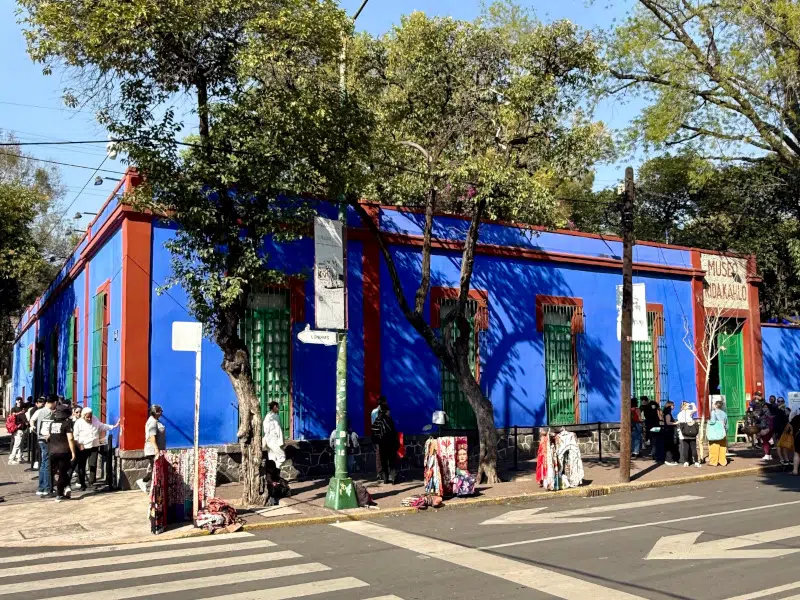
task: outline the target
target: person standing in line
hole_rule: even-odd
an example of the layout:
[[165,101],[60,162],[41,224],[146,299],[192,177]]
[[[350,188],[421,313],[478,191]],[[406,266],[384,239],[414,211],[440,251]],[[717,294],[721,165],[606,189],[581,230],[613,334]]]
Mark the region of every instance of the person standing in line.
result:
[[[29,396],[25,405],[26,409],[26,416],[30,426],[30,430],[29,431],[33,433],[35,438],[36,430],[33,420],[33,416],[39,409],[44,407],[44,398],[40,397],[35,401]],[[29,450],[32,463],[33,461],[32,468],[34,470],[38,469],[40,453],[37,441],[32,439],[33,446]]]
[[20,463],[22,456],[22,447],[23,439],[28,428],[28,421],[26,415],[22,397],[15,398],[15,404],[12,408],[9,414],[9,419],[13,419],[13,425],[15,428],[13,432],[13,440],[12,449],[9,458],[8,465],[15,465]]
[[718,400],[715,403],[708,422],[707,436],[709,440],[709,465],[713,467],[727,465],[727,437],[728,423],[727,414],[723,411],[723,402]]
[[642,445],[643,429],[641,413],[640,414],[638,399],[634,397],[631,400],[631,452],[633,456],[641,458],[642,450]]
[[269,405],[269,411],[264,419],[263,426],[263,430],[262,451],[268,451],[268,459],[274,461],[277,469],[280,469],[286,458],[283,447],[285,442],[279,412],[279,402],[272,401]]
[[758,434],[761,442],[761,445],[764,455],[761,460],[766,462],[772,460],[771,449],[774,421],[770,410],[768,406],[764,405],[760,412],[758,424],[760,429]]
[[[388,402],[385,396],[381,395],[378,399],[378,406],[372,410],[370,414],[371,418],[371,423],[373,427],[381,411],[388,408]],[[381,459],[380,448],[378,444],[374,444],[376,467],[376,480],[381,481],[383,480],[382,461]]]
[[644,429],[645,443],[651,445],[651,454],[655,455],[653,440],[651,434],[652,427],[660,427],[660,424],[658,412],[658,405],[655,401],[651,402],[647,396],[641,396],[640,401],[641,412],[643,413],[644,421]]
[[77,456],[76,463],[78,474],[80,490],[84,492],[87,488],[86,468],[88,463],[89,470],[88,485],[92,486],[95,482],[97,467],[98,452],[101,445],[101,438],[109,431],[116,429],[119,425],[119,420],[114,426],[103,423],[93,415],[91,407],[86,407],[81,410],[80,417],[74,424],[74,437],[77,447]]
[[671,401],[667,401],[664,406],[663,413],[663,423],[662,430],[664,438],[664,448],[665,464],[669,466],[677,466],[676,458],[677,458],[677,451],[675,438],[676,436],[676,422],[672,413],[675,404]]
[[161,451],[165,450],[166,442],[166,433],[165,426],[160,422],[163,412],[161,405],[154,404],[150,408],[150,415],[145,425],[145,438],[144,455],[148,462],[147,471],[144,477],[136,481],[135,484],[143,492],[148,493],[147,484],[151,481],[153,473],[153,466],[155,459]]
[[373,441],[380,448],[381,462],[381,470],[383,478],[383,483],[396,483],[396,471],[395,466],[398,447],[398,436],[388,405],[379,414],[374,424],[372,433]]
[[800,475],[799,468],[800,470],[800,409],[796,409],[790,421],[790,425],[792,428],[794,436],[794,450],[792,475],[796,476]]
[[50,433],[50,429],[55,416],[54,411],[55,399],[52,397],[45,399],[41,397],[37,400],[37,407],[43,404],[43,408],[39,408],[33,415],[31,422],[35,430],[37,436],[39,451],[39,466],[38,489],[36,493],[39,496],[47,496],[52,495],[53,490],[51,468],[49,457],[48,441]]
[[56,502],[60,502],[71,496],[71,489],[68,475],[71,463],[75,460],[76,455],[73,434],[73,424],[70,418],[72,413],[68,407],[62,407],[55,412],[53,420],[50,425],[48,440],[48,455],[54,472],[56,476]]
[[688,467],[691,462],[695,467],[700,468],[701,466],[698,455],[696,442],[699,431],[699,424],[695,421],[687,403],[684,403],[685,410],[681,411],[684,420],[679,421],[678,428],[680,432],[680,461],[684,467]]
[[[776,403],[774,411],[772,414],[773,426],[772,428],[773,432],[772,439],[773,443],[776,448],[779,440],[789,423],[789,416],[783,409],[780,398]],[[778,449],[778,456],[781,457],[780,449]],[[783,459],[780,463],[784,464]]]

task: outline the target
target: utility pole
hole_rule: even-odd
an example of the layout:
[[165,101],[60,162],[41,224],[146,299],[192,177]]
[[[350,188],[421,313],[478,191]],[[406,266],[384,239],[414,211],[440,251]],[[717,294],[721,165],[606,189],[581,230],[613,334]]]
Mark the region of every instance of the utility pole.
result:
[[626,167],[625,174],[624,192],[621,207],[621,224],[623,243],[623,273],[621,319],[621,379],[620,462],[619,483],[626,483],[630,481],[631,465],[631,347],[633,308],[632,270],[634,237],[633,224],[634,194],[635,194],[633,172],[632,167]]

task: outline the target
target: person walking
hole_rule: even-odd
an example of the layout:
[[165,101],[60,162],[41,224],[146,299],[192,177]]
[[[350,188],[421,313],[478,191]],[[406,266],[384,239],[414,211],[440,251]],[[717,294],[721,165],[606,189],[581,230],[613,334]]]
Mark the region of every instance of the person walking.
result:
[[638,399],[635,397],[631,399],[631,452],[633,456],[641,458],[643,437],[643,426],[641,413],[639,409]]
[[53,491],[51,467],[49,457],[48,441],[50,433],[51,426],[54,419],[54,411],[55,401],[54,397],[46,398],[41,397],[37,399],[36,405],[41,407],[35,411],[31,419],[31,425],[36,433],[39,450],[39,465],[38,488],[36,494],[39,496],[47,496],[51,495]]
[[23,440],[29,426],[22,397],[16,397],[15,403],[10,412],[6,422],[8,432],[13,435],[13,442],[8,464],[13,465],[19,464],[22,458],[22,448]]
[[692,412],[688,409],[689,403],[683,403],[684,408],[679,415],[683,419],[679,421],[678,428],[680,435],[680,462],[687,468],[692,462],[696,468],[701,468],[697,451],[697,437],[699,433],[699,426],[698,422],[694,420]]
[[71,490],[69,478],[70,465],[76,459],[75,445],[73,435],[73,424],[70,418],[71,412],[68,407],[63,407],[55,412],[54,417],[50,425],[48,440],[48,458],[52,465],[53,471],[56,477],[56,502],[60,502],[71,496]]
[[152,480],[153,472],[153,466],[155,459],[161,451],[165,450],[166,442],[166,430],[164,425],[160,422],[163,412],[161,405],[154,404],[150,408],[150,415],[145,425],[145,438],[144,455],[148,462],[147,471],[144,477],[136,481],[135,484],[143,492],[148,493],[147,484]]
[[380,411],[373,426],[372,435],[373,441],[379,448],[381,459],[381,471],[383,483],[396,483],[395,459],[398,448],[398,437],[394,422],[391,416],[390,410],[387,406]]
[[80,491],[85,491],[87,487],[87,463],[89,468],[88,486],[92,486],[95,482],[97,469],[98,452],[101,445],[101,440],[106,432],[116,429],[119,425],[119,420],[114,426],[103,423],[93,415],[91,407],[84,407],[80,413],[80,417],[74,423],[74,429],[73,433],[77,448],[77,457],[76,462]]
[[707,424],[707,436],[709,443],[709,465],[713,467],[727,465],[727,436],[728,422],[727,415],[724,411],[722,401],[716,401]]
[[266,416],[263,423],[263,430],[264,436],[262,442],[262,451],[268,451],[268,459],[274,461],[277,469],[280,469],[286,458],[285,452],[283,448],[285,442],[279,412],[279,403],[274,401],[269,404],[269,411]]

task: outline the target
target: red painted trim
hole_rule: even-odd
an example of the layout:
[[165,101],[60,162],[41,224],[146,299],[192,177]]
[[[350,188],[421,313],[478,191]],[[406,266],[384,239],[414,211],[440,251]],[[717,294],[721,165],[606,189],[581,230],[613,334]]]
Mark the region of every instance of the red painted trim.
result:
[[[705,371],[709,366],[704,364],[702,346],[705,335],[705,315],[703,278],[695,277],[692,281],[692,289],[693,301],[692,305],[694,329],[695,370],[696,392],[698,411],[702,414],[708,414],[706,399]],[[700,251],[693,250],[691,254],[693,268],[700,270],[701,264]]]
[[[378,399],[381,393],[381,317],[380,294],[380,271],[381,259],[379,243],[372,236],[363,242],[362,249],[363,326],[364,364],[364,431],[366,436],[371,433],[371,413],[378,405]],[[377,222],[378,216],[378,209],[369,205],[366,209],[371,218]]]
[[[752,352],[750,359],[753,365],[753,382],[754,386],[751,390],[753,394],[756,391],[764,391],[763,345],[760,316],[759,290],[757,285],[751,283],[748,297],[749,301],[750,313],[749,319],[751,326],[752,344],[751,342]],[[756,268],[756,262],[754,256],[748,260],[748,269],[754,272]]]
[[[602,235],[574,230],[552,229],[540,226],[501,220],[482,219],[482,223],[498,225],[523,230],[560,234],[622,243],[622,238],[614,235]],[[420,214],[424,214],[424,209],[415,207],[401,207],[390,205],[382,205],[361,201],[363,205],[382,210]],[[698,248],[649,241],[636,240],[634,244],[652,247],[684,251],[701,250]],[[471,220],[470,216],[460,215],[437,211],[434,216],[462,220]],[[748,255],[702,249],[702,253],[748,258]]]
[[[438,328],[441,326],[440,315],[440,308],[443,299],[457,299],[460,294],[460,289],[453,287],[438,287],[436,286],[431,288],[431,299],[429,307],[429,321],[432,328]],[[488,330],[488,293],[484,290],[477,290],[471,289],[468,293],[468,298],[477,302],[478,308],[478,312],[476,316],[478,330]]]
[[[538,261],[564,263],[575,265],[581,265],[619,270],[622,266],[622,261],[618,259],[580,255],[568,253],[543,251],[526,248],[502,246],[487,244],[478,244],[475,249],[475,254]],[[654,273],[674,275],[685,277],[693,277],[705,275],[702,270],[695,268],[678,267],[648,263],[636,262],[633,267],[634,273]],[[384,233],[383,237],[388,244],[421,247],[423,243],[423,237],[404,234]],[[432,248],[446,251],[461,252],[464,246],[463,242],[453,241],[433,240]],[[365,241],[373,235],[365,229],[349,229],[348,234],[350,239]]]
[[89,406],[88,367],[89,328],[89,316],[91,312],[89,290],[89,282],[90,262],[85,263],[84,276],[85,280],[84,291],[84,316],[83,339],[84,360],[83,361],[83,387],[84,391],[83,398],[83,406]]
[[579,310],[574,311],[571,326],[573,334],[584,333],[583,299],[576,297],[554,296],[550,295],[537,294],[535,298],[535,306],[536,328],[537,332],[543,332],[544,318],[544,305],[571,306],[576,306]]
[[[290,306],[290,340],[295,324],[301,324],[305,322],[305,280],[298,278],[290,278],[288,283]],[[293,378],[294,356],[294,344],[290,342],[289,353],[289,427],[290,437],[293,437],[294,429],[294,382]]]
[[124,219],[122,226],[122,269],[121,330],[120,427],[119,448],[123,450],[136,450],[144,447],[144,427],[148,417],[150,376],[149,369],[150,327],[152,226],[149,220],[134,218]]

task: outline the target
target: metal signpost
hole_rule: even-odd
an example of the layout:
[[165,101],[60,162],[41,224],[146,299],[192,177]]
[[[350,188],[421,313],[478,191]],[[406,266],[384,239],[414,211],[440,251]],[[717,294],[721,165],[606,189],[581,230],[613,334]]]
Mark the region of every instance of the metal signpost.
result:
[[202,324],[197,322],[173,322],[172,333],[172,350],[177,351],[195,352],[195,366],[196,370],[195,377],[194,408],[194,463],[193,486],[193,518],[196,522],[199,506],[199,418],[200,402],[201,368]]
[[335,473],[330,481],[325,502],[325,507],[337,510],[359,507],[355,489],[347,470],[347,341],[346,246],[345,208],[341,207],[338,221],[321,217],[315,217],[315,322],[318,330],[331,329],[336,331],[302,331],[299,336],[301,342],[332,345],[335,335],[337,350],[336,373],[336,426],[334,448]]

